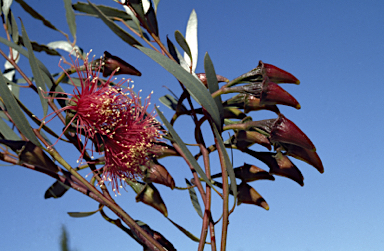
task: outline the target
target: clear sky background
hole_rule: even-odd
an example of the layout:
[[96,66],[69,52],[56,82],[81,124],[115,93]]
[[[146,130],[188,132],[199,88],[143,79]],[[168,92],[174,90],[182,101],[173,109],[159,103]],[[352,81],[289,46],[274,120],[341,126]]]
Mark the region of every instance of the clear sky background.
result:
[[[297,124],[310,138],[316,146],[325,168],[324,174],[320,174],[312,167],[303,162],[293,160],[304,175],[305,186],[301,187],[293,181],[278,176],[275,181],[258,181],[250,184],[267,200],[270,211],[252,205],[240,205],[230,217],[228,247],[230,251],[291,250],[319,251],[324,250],[384,250],[384,203],[382,194],[384,190],[383,146],[384,68],[384,1],[308,1],[298,0],[276,1],[267,0],[247,1],[194,1],[160,0],[158,15],[161,39],[166,42],[166,34],[174,41],[174,30],[184,32],[190,12],[195,9],[198,17],[199,61],[196,72],[204,72],[203,59],[205,52],[209,52],[217,73],[232,79],[256,67],[259,60],[275,65],[292,73],[302,82],[298,85],[281,85],[300,102],[302,109],[298,110],[288,107],[281,107],[282,113]],[[96,202],[72,190],[59,199],[44,199],[43,195],[54,180],[47,176],[18,166],[2,166],[0,197],[0,250],[59,250],[60,226],[65,225],[69,233],[70,245],[78,251],[95,250],[141,250],[141,246],[119,229],[102,219],[99,214],[79,219],[68,217],[67,212],[97,210]],[[77,16],[78,45],[86,51],[91,50],[98,58],[106,50],[132,64],[144,74],[141,78],[134,77],[135,86],[146,94],[154,90],[152,103],[160,104],[158,98],[168,93],[164,85],[180,95],[178,83],[171,75],[140,52],[126,45],[99,20],[91,17]],[[134,191],[128,187],[116,200],[133,218],[142,220],[169,239],[178,250],[196,250],[197,245],[180,232],[157,211],[141,203],[136,203]],[[191,205],[187,191],[174,191],[157,185],[168,208],[170,218],[199,237],[201,221]],[[65,39],[59,33],[49,30],[25,13],[16,2],[12,4],[12,11],[23,20],[30,39],[43,43]],[[69,33],[62,1],[32,1],[27,2],[57,27]],[[161,161],[175,179],[177,186],[185,186],[184,178],[191,178],[189,168],[178,158]],[[36,56],[45,63],[53,73],[58,71],[58,57],[48,57],[42,52]],[[235,151],[234,166],[239,166],[246,162],[267,168],[254,159]],[[183,138],[188,141],[190,118],[176,122],[176,129],[183,130]],[[254,120],[277,117],[272,113],[252,112]],[[23,57],[20,64],[26,72],[30,72],[27,60]],[[77,153],[68,151],[66,155],[76,164]],[[119,7],[114,1],[95,1],[94,2]],[[220,200],[214,199],[214,210],[222,206]],[[168,119],[173,114],[161,106]],[[213,163],[213,173],[218,171],[217,161]],[[220,216],[220,211],[215,211],[214,220]]]

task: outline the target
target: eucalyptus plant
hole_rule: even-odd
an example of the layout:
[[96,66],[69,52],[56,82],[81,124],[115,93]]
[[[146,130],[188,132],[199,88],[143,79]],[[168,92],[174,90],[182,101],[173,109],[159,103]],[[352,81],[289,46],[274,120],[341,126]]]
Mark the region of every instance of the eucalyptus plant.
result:
[[[67,21],[72,38],[58,29],[36,11],[24,0],[15,0],[25,11],[43,22],[45,27],[56,30],[64,35],[68,41],[53,42],[46,45],[30,40],[21,18],[21,27],[18,27],[11,5],[12,1],[2,0],[2,20],[6,35],[0,42],[9,47],[9,54],[0,49],[0,53],[7,61],[5,70],[0,75],[1,116],[0,123],[0,159],[4,162],[34,170],[53,178],[53,184],[48,184],[44,197],[57,199],[63,196],[70,190],[84,194],[99,203],[98,209],[88,212],[68,213],[73,217],[87,217],[98,213],[107,221],[115,225],[143,246],[143,250],[176,250],[166,233],[160,233],[144,223],[146,219],[134,220],[129,213],[115,202],[114,196],[126,192],[125,187],[130,186],[137,195],[136,202],[142,202],[169,218],[167,207],[156,186],[161,185],[169,187],[169,191],[181,189],[191,198],[191,204],[201,218],[201,232],[198,237],[179,224],[168,218],[173,225],[193,241],[198,242],[198,249],[225,250],[230,216],[240,204],[252,204],[268,210],[269,206],[265,200],[252,186],[252,182],[259,180],[274,180],[276,175],[287,177],[303,186],[303,176],[290,157],[306,162],[322,173],[324,169],[313,143],[295,124],[280,112],[278,104],[300,109],[299,102],[279,85],[283,83],[300,84],[299,80],[288,72],[273,65],[260,61],[256,67],[232,80],[217,74],[209,54],[205,54],[203,61],[205,72],[195,72],[198,52],[197,39],[197,15],[193,10],[188,21],[185,37],[179,30],[165,41],[160,40],[157,18],[158,0],[124,0],[107,6],[84,2],[73,3],[69,0],[64,0]],[[180,86],[180,91],[165,95],[159,99],[165,106],[173,111],[173,116],[167,118],[157,107],[151,108],[150,102],[151,94],[143,94],[136,91],[129,79],[114,80],[116,75],[128,75],[141,76],[141,72],[118,56],[107,51],[95,58],[76,42],[76,12],[102,20],[108,28],[126,43],[126,49],[141,50],[143,57],[149,57],[173,75]],[[191,173],[185,177],[186,184],[176,184],[171,172],[162,163],[162,159],[172,157],[182,158]],[[40,59],[38,52],[43,51],[50,55],[60,55],[58,49],[65,49],[70,56],[61,56],[60,67],[57,72],[50,72]],[[234,152],[239,155],[249,155],[264,163],[264,168],[248,163],[233,167],[230,155]],[[79,152],[78,166],[71,166],[67,160],[68,156],[55,149],[59,144],[74,148]],[[191,127],[178,132],[174,127],[180,117],[189,117]],[[25,57],[29,61],[33,76],[28,76],[18,64],[19,57]],[[211,155],[216,155],[220,163],[220,173],[211,174]],[[27,103],[21,99],[20,91],[33,91],[35,101]],[[218,196],[222,202],[219,212],[212,211],[212,196]],[[271,119],[257,120],[257,111],[267,110],[272,114]],[[184,142],[181,136],[188,133],[193,134],[195,142]],[[43,116],[38,117],[34,112],[35,103],[41,104]],[[78,171],[89,168],[90,175],[83,177]],[[264,151],[253,150],[255,144],[263,147]],[[72,92],[65,92],[64,84],[72,87]],[[110,209],[115,215],[107,215],[105,208]],[[214,232],[218,223],[222,233]],[[57,120],[60,126],[54,126],[53,120]],[[203,125],[208,125],[209,130],[203,130]]]

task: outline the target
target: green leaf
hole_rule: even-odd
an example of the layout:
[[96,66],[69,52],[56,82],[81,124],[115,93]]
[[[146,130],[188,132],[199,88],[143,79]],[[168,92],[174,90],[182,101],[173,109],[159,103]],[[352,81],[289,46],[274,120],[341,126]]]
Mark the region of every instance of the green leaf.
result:
[[11,20],[10,22],[11,26],[11,30],[12,38],[15,43],[18,43],[19,38],[19,34],[18,30],[17,23],[14,16],[12,12],[10,12],[11,14]]
[[45,193],[44,198],[46,199],[50,198],[54,198],[56,199],[61,197],[71,188],[60,181],[56,181]]
[[196,242],[199,242],[200,240],[200,239],[188,231],[184,228],[179,225],[170,219],[168,217],[167,219],[174,225],[182,232],[188,237],[192,240]]
[[215,125],[212,125],[215,136],[216,139],[218,143],[217,148],[220,149],[224,156],[224,163],[228,174],[230,178],[231,184],[230,184],[233,195],[235,199],[234,200],[234,205],[236,205],[237,191],[237,187],[235,174],[229,157],[222,139]]
[[176,132],[172,126],[167,120],[163,114],[159,111],[157,107],[155,107],[157,113],[160,118],[170,133],[173,139],[178,145],[181,149],[187,159],[188,162],[192,165],[195,170],[209,186],[215,189],[210,181],[207,177],[205,173],[200,166],[189,150]]
[[[127,20],[131,20],[131,17],[125,12],[121,10],[107,6],[101,5],[95,5],[103,14],[111,18],[115,17],[120,18],[126,21]],[[93,15],[98,15],[94,8],[89,5],[89,4],[82,2],[76,2],[78,3],[72,5],[73,9],[78,11],[81,12]]]
[[197,29],[198,23],[197,16],[195,10],[192,10],[187,25],[185,39],[191,51],[191,56],[190,56],[192,63],[192,71],[194,72],[196,68],[197,64],[198,56],[198,44]]
[[199,202],[194,188],[191,188],[192,184],[186,179],[185,180],[187,184],[190,188],[188,188],[191,201],[193,205],[193,206],[200,217],[203,218],[203,216],[200,204]]
[[13,140],[17,141],[21,139],[20,138],[10,127],[4,120],[0,118],[0,132],[5,138],[5,139],[9,140]]
[[155,13],[157,13],[157,8],[160,1],[161,0],[153,0],[154,4]]
[[96,12],[96,13],[103,22],[118,36],[124,41],[132,46],[141,46],[141,44],[134,38],[128,33],[121,28],[121,27],[116,24],[100,10],[97,6],[93,4],[88,1],[88,2],[93,8]]
[[[46,45],[42,44],[40,44],[34,41],[30,41],[31,47],[32,45],[32,50],[37,52],[41,52],[43,51],[49,55],[57,56],[61,56],[61,54],[54,49],[53,49]],[[21,44],[25,45],[24,41],[22,37],[19,37],[20,43],[23,43]]]
[[69,28],[72,35],[75,40],[76,38],[76,21],[74,12],[72,6],[72,1],[70,0],[64,0],[64,5],[66,12],[66,17]]
[[22,8],[34,18],[42,21],[45,26],[47,26],[47,27],[60,32],[60,30],[55,27],[52,23],[47,20],[24,1],[22,0],[14,0],[19,3]]
[[141,20],[144,22],[146,21],[145,14],[144,12],[142,0],[130,0],[129,3],[129,5],[133,7],[134,10]]
[[100,211],[98,210],[90,212],[67,212],[69,216],[76,218],[78,218],[87,217],[92,215]]
[[7,17],[12,3],[12,0],[1,0],[1,13],[3,13],[5,17]]
[[189,57],[189,60],[184,57],[185,60],[191,62],[192,60],[192,56],[191,51],[188,44],[185,39],[179,30],[175,31],[175,38],[177,42],[184,51]]
[[192,75],[186,71],[179,65],[175,62],[163,55],[148,48],[138,46],[137,48],[155,61],[168,71],[174,76],[187,88],[189,92],[201,106],[205,108],[206,110],[211,116],[215,124],[220,128],[221,124],[220,115],[216,104],[209,92],[203,84],[196,78]]
[[31,141],[37,146],[41,146],[41,145],[31,128],[30,124],[21,110],[19,105],[17,103],[12,93],[9,89],[6,83],[2,73],[0,73],[0,94],[6,107],[7,111],[12,118],[13,122],[23,135]]
[[[166,94],[166,95],[159,98],[159,101],[169,108],[175,111],[177,110],[178,101],[172,96],[168,94]],[[179,106],[180,111],[185,111],[187,110],[185,106],[182,103],[180,108]]]
[[[26,50],[19,46],[1,37],[0,38],[0,43],[2,43],[16,50],[21,54],[26,57],[29,58],[29,54]],[[43,72],[49,79],[52,84],[54,83],[54,82],[53,78],[48,70],[45,66],[40,60],[36,59],[37,62],[39,67]],[[47,81],[46,83],[49,85]]]
[[151,0],[150,2],[150,6],[148,10],[145,14],[146,19],[147,21],[147,23],[151,31],[157,36],[159,36],[158,25],[156,14],[153,7]]
[[20,20],[21,21],[23,42],[25,46],[28,50],[29,57],[29,61],[32,71],[33,75],[35,79],[36,86],[38,90],[39,95],[43,110],[44,116],[48,115],[47,114],[48,108],[48,100],[44,98],[43,93],[40,91],[46,92],[46,89],[44,81],[39,67],[38,66],[35,56],[33,52],[32,46],[29,39],[22,21]]
[[[207,81],[208,88],[211,94],[219,90],[218,82],[216,73],[212,62],[210,57],[208,53],[206,53],[204,59],[204,65]],[[221,96],[218,96],[214,99],[219,111],[221,121],[223,121],[224,115],[224,108],[223,108]]]

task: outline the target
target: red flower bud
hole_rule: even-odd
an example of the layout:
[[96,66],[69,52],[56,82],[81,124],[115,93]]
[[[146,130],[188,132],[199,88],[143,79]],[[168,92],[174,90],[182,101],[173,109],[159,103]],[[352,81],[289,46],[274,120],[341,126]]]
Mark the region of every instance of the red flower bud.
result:
[[284,116],[285,115],[280,114],[278,118],[273,125],[270,135],[270,139],[272,143],[280,142],[283,143],[287,143],[299,146],[310,150],[315,151],[316,149],[311,141],[295,124]]
[[289,106],[293,107],[297,109],[298,109],[302,108],[295,98],[282,88],[278,85],[272,82],[268,82],[270,83],[264,83],[263,90],[261,94],[260,103],[262,104],[271,105],[280,104]]
[[320,173],[324,173],[324,168],[322,162],[317,153],[307,149],[303,148],[302,147],[290,144],[282,144],[283,148],[287,151],[287,154],[293,157],[306,162],[307,163],[315,167]]
[[264,63],[264,66],[266,74],[269,78],[271,82],[280,83],[289,83],[300,84],[300,81],[295,77],[291,74],[273,65]]

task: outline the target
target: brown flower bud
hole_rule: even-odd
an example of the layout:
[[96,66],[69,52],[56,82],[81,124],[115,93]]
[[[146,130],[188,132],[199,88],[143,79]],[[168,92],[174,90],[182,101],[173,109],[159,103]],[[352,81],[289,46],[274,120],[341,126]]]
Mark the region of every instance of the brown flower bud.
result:
[[254,131],[247,131],[241,130],[237,132],[236,137],[236,145],[239,149],[243,149],[246,148],[255,143],[259,144],[265,147],[270,150],[271,150],[271,145],[267,137],[258,132]]
[[169,173],[164,166],[160,164],[155,160],[154,160],[149,163],[149,165],[143,171],[144,176],[143,178],[145,182],[150,183],[152,182],[155,183],[161,184],[169,187],[172,189],[176,188],[175,187],[175,182],[173,178]]
[[313,151],[303,148],[302,147],[290,144],[281,144],[285,150],[286,150],[288,155],[303,161],[315,167],[320,173],[324,173],[324,168],[321,160],[317,153]]
[[276,179],[270,174],[266,171],[256,166],[244,163],[244,165],[236,168],[234,168],[235,177],[240,179],[245,182],[249,182],[262,179],[272,180]]
[[106,77],[110,75],[114,72],[114,75],[125,74],[139,76],[141,76],[141,72],[140,72],[135,68],[120,58],[116,56],[111,55],[109,52],[105,51],[103,59],[102,66],[103,77]]
[[237,187],[238,195],[238,199],[237,204],[240,205],[241,203],[248,204],[253,204],[261,207],[267,210],[269,210],[269,206],[262,196],[252,187],[245,182],[244,181]]
[[227,106],[232,106],[244,109],[244,112],[247,113],[251,111],[265,110],[269,110],[274,112],[278,114],[279,110],[276,105],[273,105],[261,104],[260,99],[255,96],[250,94],[246,94],[242,93],[235,96],[226,101],[224,105]]

